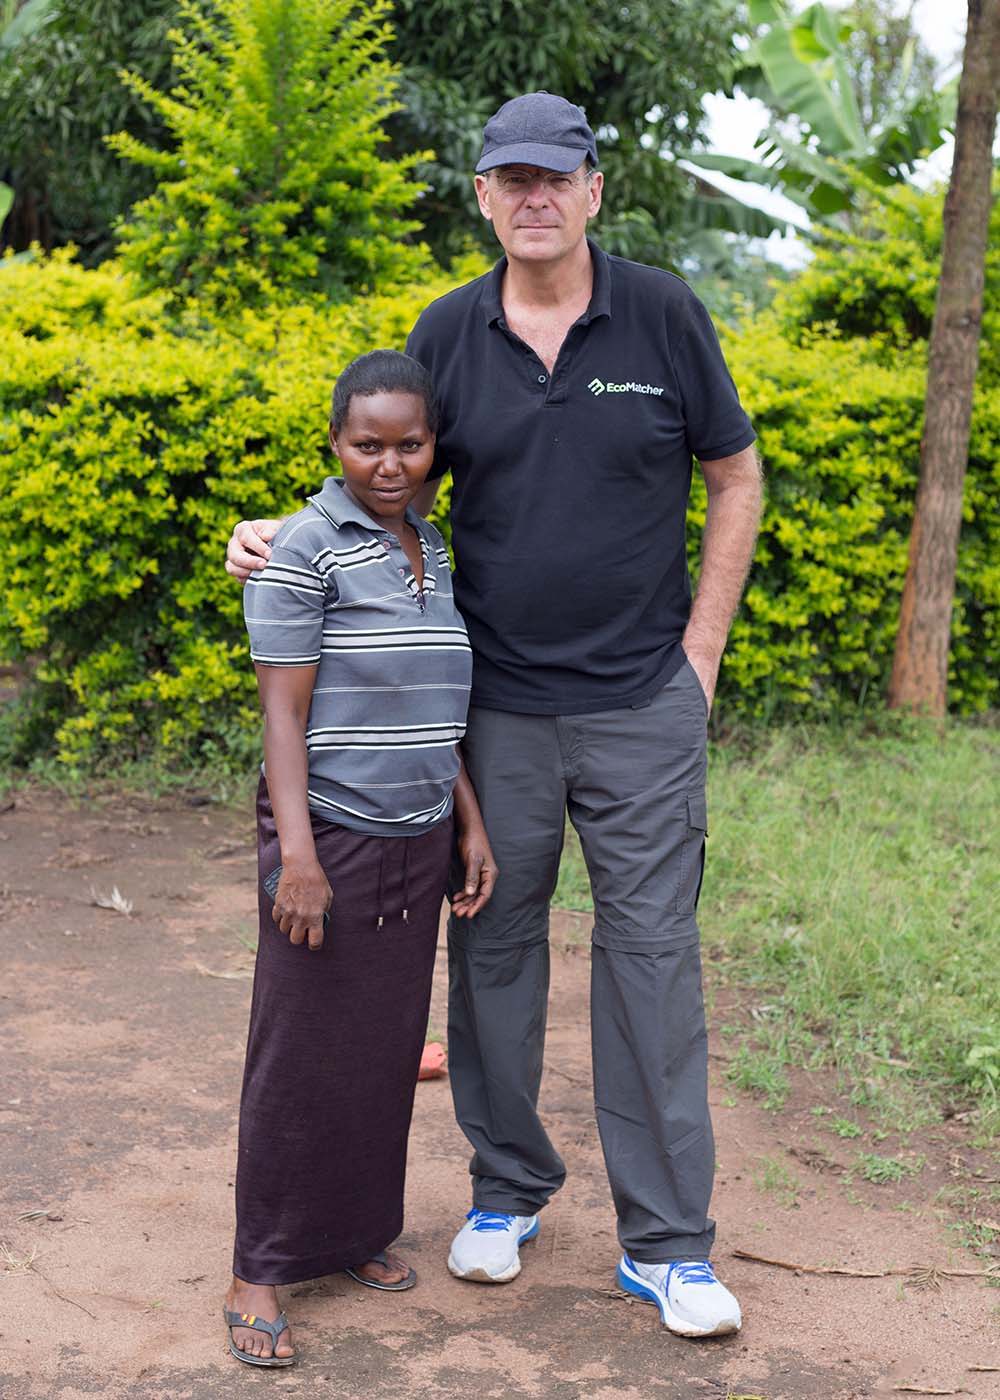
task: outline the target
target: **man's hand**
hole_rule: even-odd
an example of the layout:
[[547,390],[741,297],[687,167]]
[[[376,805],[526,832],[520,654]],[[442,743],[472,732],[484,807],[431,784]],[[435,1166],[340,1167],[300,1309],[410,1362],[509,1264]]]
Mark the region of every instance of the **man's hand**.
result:
[[707,710],[710,712],[713,704],[721,658],[696,649],[691,649],[685,644],[684,651],[697,677],[705,696]]
[[291,862],[283,866],[274,903],[273,918],[281,932],[287,935],[291,944],[300,945],[307,940],[309,950],[318,950],[323,944],[325,915],[332,900],[332,891],[322,867],[317,860],[299,863]]
[[458,848],[465,870],[465,886],[452,898],[452,911],[456,917],[474,917],[491,897],[499,873],[484,826],[480,822],[464,830],[458,841]]
[[227,572],[244,584],[253,571],[263,569],[271,553],[269,543],[281,527],[282,520],[260,519],[252,521],[242,521],[237,524],[228,543],[225,567]]

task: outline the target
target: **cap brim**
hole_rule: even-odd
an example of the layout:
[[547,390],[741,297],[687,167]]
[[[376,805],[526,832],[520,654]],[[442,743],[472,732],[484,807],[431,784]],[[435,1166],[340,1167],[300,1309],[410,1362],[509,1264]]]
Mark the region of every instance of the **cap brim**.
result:
[[588,150],[584,147],[578,148],[525,142],[495,148],[488,154],[484,154],[475,167],[475,173],[481,173],[505,165],[530,165],[567,174],[577,169],[588,156]]

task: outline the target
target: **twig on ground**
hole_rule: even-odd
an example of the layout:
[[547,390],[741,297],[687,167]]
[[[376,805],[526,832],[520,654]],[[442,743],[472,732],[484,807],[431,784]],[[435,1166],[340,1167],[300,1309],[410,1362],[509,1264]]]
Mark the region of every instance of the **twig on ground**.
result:
[[798,1273],[833,1275],[861,1278],[878,1278],[886,1276],[886,1271],[854,1270],[830,1266],[814,1266],[798,1264],[769,1258],[740,1249],[736,1249],[732,1251],[734,1257],[788,1270]]
[[590,1088],[588,1082],[563,1070],[556,1066],[549,1064],[546,1068],[546,1072],[558,1075],[577,1087],[586,1088]]
[[1000,1266],[994,1266],[985,1270],[939,1269],[932,1266],[915,1265],[907,1267],[877,1270],[857,1270],[833,1266],[815,1266],[774,1259],[736,1248],[732,1253],[734,1257],[791,1271],[799,1274],[830,1275],[857,1278],[905,1277],[915,1287],[938,1287],[942,1278],[996,1278],[1000,1272]]
[[125,898],[115,884],[109,896],[100,893],[91,885],[91,902],[94,906],[113,911],[130,918],[134,907],[133,901]]
[[233,971],[215,970],[208,968],[199,962],[195,962],[194,966],[200,974],[209,977],[227,980],[240,980],[253,978],[253,969],[248,969]]
[[971,1364],[967,1367],[967,1371],[981,1373],[989,1373],[1000,1372],[1000,1366]]
[[52,1282],[51,1279],[33,1264],[32,1269],[47,1285],[50,1289],[59,1299],[72,1306],[82,1311],[93,1320],[97,1322],[97,1317],[88,1309],[78,1302],[60,1291]]
[[904,1384],[893,1386],[893,1391],[913,1394],[933,1396],[948,1396],[969,1393],[962,1389],[945,1389],[925,1387],[915,1385]]

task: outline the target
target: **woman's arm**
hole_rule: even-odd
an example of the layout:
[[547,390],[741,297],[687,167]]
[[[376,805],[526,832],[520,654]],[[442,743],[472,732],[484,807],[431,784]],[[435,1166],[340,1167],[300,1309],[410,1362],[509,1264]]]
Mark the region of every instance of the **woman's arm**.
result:
[[452,910],[456,917],[473,917],[490,899],[499,873],[493,855],[475,792],[459,751],[460,771],[454,793],[454,809],[459,836],[458,846],[465,868],[465,887],[452,898]]
[[278,832],[282,870],[274,905],[274,921],[295,946],[307,940],[310,950],[322,947],[324,933],[324,916],[332,900],[332,891],[316,855],[308,804],[308,765],[305,735],[317,666],[256,666],[258,686],[265,718],[264,733],[265,778]]

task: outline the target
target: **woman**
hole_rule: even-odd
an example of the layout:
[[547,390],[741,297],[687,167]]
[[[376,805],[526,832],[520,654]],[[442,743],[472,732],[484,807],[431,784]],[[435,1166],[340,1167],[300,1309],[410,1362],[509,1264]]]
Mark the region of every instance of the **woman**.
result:
[[416,1281],[413,1271],[385,1249],[401,1230],[406,1143],[428,1012],[439,916],[456,824],[466,883],[452,905],[457,916],[472,917],[489,899],[497,873],[475,796],[459,756],[471,676],[471,651],[452,597],[447,554],[438,531],[408,507],[433,463],[437,410],[429,375],[417,362],[396,352],[376,351],[353,362],[336,382],[329,439],[344,468],[278,533],[267,567],[246,584],[245,611],[265,719],[264,766],[257,802],[260,930],[240,1120],[234,1277],[223,1307],[232,1354],[249,1365],[288,1366],[295,1360],[287,1320],[279,1308],[275,1287],[342,1270],[371,1287],[406,1288]]

